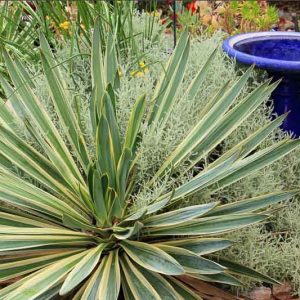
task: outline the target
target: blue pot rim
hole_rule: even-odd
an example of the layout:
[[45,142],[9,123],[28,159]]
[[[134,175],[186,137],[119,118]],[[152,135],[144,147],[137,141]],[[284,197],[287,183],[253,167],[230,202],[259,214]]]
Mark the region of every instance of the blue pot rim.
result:
[[276,36],[279,37],[296,37],[300,38],[300,32],[253,32],[251,33],[238,34],[228,38],[223,42],[222,48],[230,57],[234,58],[239,62],[249,65],[254,65],[259,68],[264,69],[280,72],[300,72],[300,61],[292,61],[272,59],[260,57],[244,53],[233,48],[236,43],[242,41],[249,39],[258,38],[263,38]]

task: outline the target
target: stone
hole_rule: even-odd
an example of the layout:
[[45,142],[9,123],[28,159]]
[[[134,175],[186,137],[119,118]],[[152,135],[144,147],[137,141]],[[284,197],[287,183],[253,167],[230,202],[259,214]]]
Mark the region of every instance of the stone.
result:
[[289,282],[285,282],[282,284],[277,284],[273,286],[272,293],[275,298],[279,300],[287,300],[291,299],[291,296],[293,289],[290,283]]
[[251,291],[250,295],[249,295],[251,300],[271,300],[272,294],[271,289],[266,287],[258,287]]

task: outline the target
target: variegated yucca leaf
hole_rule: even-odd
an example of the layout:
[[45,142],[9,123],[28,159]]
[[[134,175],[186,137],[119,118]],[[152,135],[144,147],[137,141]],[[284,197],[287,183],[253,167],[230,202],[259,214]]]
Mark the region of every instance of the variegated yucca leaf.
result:
[[[254,133],[219,157],[188,181],[154,198],[146,207],[135,211],[132,202],[140,188],[135,187],[135,166],[139,153],[139,144],[142,140],[141,127],[146,126],[153,132],[159,125],[162,130],[171,113],[183,80],[188,58],[190,43],[188,32],[184,31],[156,87],[152,101],[148,104],[146,95],[141,95],[132,107],[127,126],[122,137],[116,112],[117,96],[116,90],[119,83],[115,31],[108,34],[105,54],[101,43],[100,23],[98,19],[94,27],[91,55],[92,93],[89,110],[95,152],[88,150],[86,137],[70,99],[70,92],[45,37],[40,34],[40,57],[47,84],[49,95],[59,126],[54,123],[42,100],[35,95],[35,86],[23,64],[8,52],[3,53],[10,79],[1,78],[1,85],[9,100],[0,106],[0,201],[0,281],[19,279],[0,290],[0,299],[10,300],[57,299],[64,296],[68,299],[96,300],[139,299],[201,299],[198,295],[180,280],[180,275],[190,276],[195,280],[240,285],[234,274],[242,275],[269,282],[274,280],[253,270],[216,256],[216,252],[231,246],[232,241],[217,236],[268,219],[267,206],[292,198],[298,191],[286,191],[268,194],[223,205],[217,202],[176,208],[172,205],[207,188],[218,190],[243,178],[251,173],[267,166],[296,148],[300,141],[287,139],[266,148],[258,147],[270,133],[282,123],[285,116],[280,117]],[[201,118],[189,133],[174,149],[144,188],[149,189],[157,182],[178,171],[178,167],[185,164],[188,170],[197,164],[229,135],[271,94],[278,83],[265,82],[236,104],[236,100],[245,86],[252,70],[251,68],[232,84],[227,83],[203,109]],[[186,91],[187,98],[196,97],[200,85],[205,82],[216,51],[215,49]],[[38,146],[34,147],[20,136],[15,123],[23,124]]]

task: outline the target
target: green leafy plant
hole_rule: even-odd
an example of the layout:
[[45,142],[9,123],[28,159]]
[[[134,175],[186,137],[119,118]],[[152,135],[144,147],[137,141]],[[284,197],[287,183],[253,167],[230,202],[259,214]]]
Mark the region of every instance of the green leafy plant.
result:
[[201,28],[202,22],[201,24],[200,16],[197,14],[193,14],[188,10],[183,7],[180,12],[180,13],[177,14],[178,22],[180,25],[181,23],[184,28],[187,27],[188,27],[191,34],[199,34],[200,32],[199,28]]
[[[36,20],[23,20],[24,15],[23,13],[23,9],[17,5],[10,5],[8,1],[5,1],[0,7],[0,44],[13,51],[17,54],[23,59],[30,60],[36,60],[38,57],[38,53],[33,49],[33,45],[38,36],[35,31],[35,27],[37,24]],[[3,65],[1,60],[1,71],[5,71]]]
[[[44,36],[40,36],[41,60],[57,124],[53,122],[43,103],[33,92],[33,83],[21,62],[4,52],[4,59],[14,87],[1,77],[1,84],[9,100],[1,105],[0,148],[0,198],[3,204],[0,210],[0,250],[1,254],[0,281],[22,277],[18,281],[0,290],[0,299],[49,299],[54,296],[65,295],[74,299],[118,299],[121,294],[127,299],[201,299],[198,295],[180,280],[180,275],[206,281],[221,282],[236,285],[240,283],[233,274],[244,275],[268,282],[275,281],[253,270],[213,255],[217,251],[229,247],[233,242],[216,236],[265,220],[269,215],[262,211],[267,206],[293,197],[298,191],[277,192],[225,205],[210,203],[174,209],[174,204],[210,187],[216,191],[241,179],[249,174],[270,164],[299,146],[299,140],[285,140],[264,149],[255,151],[258,146],[284,119],[284,115],[261,128],[228,151],[184,183],[177,179],[176,170],[183,165],[188,169],[202,162],[202,158],[216,147],[266,99],[277,85],[267,81],[234,106],[235,100],[245,85],[251,73],[251,68],[230,86],[226,84],[204,108],[202,117],[194,128],[179,144],[156,172],[154,177],[142,186],[135,186],[136,169],[135,162],[139,154],[139,145],[143,137],[140,133],[140,126],[147,126],[149,132],[164,128],[183,80],[188,58],[190,43],[188,33],[184,31],[157,85],[152,101],[148,103],[145,95],[137,99],[130,114],[126,131],[122,136],[119,127],[115,107],[118,100],[116,92],[119,86],[118,63],[115,46],[115,33],[109,34],[105,56],[102,51],[99,22],[95,24],[91,51],[92,95],[90,103],[90,126],[95,149],[87,148],[87,134],[79,121],[81,112],[76,109],[76,104],[70,102],[70,95],[59,67]],[[174,183],[173,188],[151,199],[148,205],[139,209],[134,205],[141,189],[151,190],[156,185],[167,181]],[[186,91],[188,98],[192,99],[207,76],[214,52],[194,79]],[[35,148],[20,138],[15,122],[23,123],[36,142]]]
[[[80,55],[85,55],[91,44],[94,19],[99,18],[99,23],[102,51],[105,51],[108,32],[114,32],[118,37],[115,42],[115,47],[119,56],[129,58],[134,57],[135,61],[132,66],[129,66],[129,70],[120,70],[120,73],[129,72],[140,74],[134,66],[142,62],[146,51],[149,46],[155,44],[161,39],[163,30],[166,28],[159,23],[159,15],[137,12],[134,1],[99,1],[95,2],[83,1],[56,1],[53,3],[41,0],[37,0],[30,2],[24,1],[17,1],[13,2],[5,1],[0,8],[0,42],[8,51],[13,51],[22,61],[31,62],[37,62],[39,55],[37,46],[39,42],[38,32],[42,31],[52,48],[66,48],[70,49],[69,61],[71,69],[75,58],[74,52]],[[2,56],[1,54],[0,65],[0,70],[4,76],[7,76],[6,68],[2,64]],[[150,8],[156,8],[154,1]]]
[[194,1],[188,2],[187,6],[188,10],[183,8],[178,13],[179,22],[184,26],[189,26],[192,32],[196,32],[200,33],[204,31],[210,34],[217,30],[223,30],[228,33],[232,34],[244,32],[269,30],[274,25],[278,23],[279,19],[278,11],[276,7],[269,4],[265,1],[239,1],[233,0],[231,1],[216,2],[202,1]]
[[278,11],[275,6],[270,5],[263,1],[260,2],[256,1],[232,1],[225,5],[221,15],[222,25],[230,34],[234,33],[256,31],[261,31],[268,30],[279,21]]
[[255,1],[244,1],[237,12],[240,12],[242,18],[240,26],[240,32],[255,31],[261,31],[270,29],[272,25],[276,24],[279,19],[277,8],[266,4],[264,9],[262,9],[259,3]]
[[[134,20],[137,14],[135,1],[85,1],[77,0],[68,2],[64,1],[56,1],[53,3],[41,0],[35,0],[30,4],[26,2],[16,2],[11,5],[12,9],[15,9],[21,13],[26,12],[30,18],[31,29],[33,36],[39,27],[44,33],[48,41],[55,44],[57,40],[69,42],[79,47],[85,44],[90,46],[92,39],[92,31],[95,18],[99,18],[100,22],[100,34],[102,46],[104,49],[107,39],[107,32],[114,31],[118,36],[116,43],[116,48],[119,53],[126,55],[130,54],[141,55],[146,42],[155,43],[160,37],[160,33],[164,30],[164,26],[160,26],[160,32],[154,30],[155,25],[159,20],[158,16],[147,14],[140,14],[140,18],[144,18],[144,26],[139,28],[135,28]],[[151,8],[156,8],[154,0]]]

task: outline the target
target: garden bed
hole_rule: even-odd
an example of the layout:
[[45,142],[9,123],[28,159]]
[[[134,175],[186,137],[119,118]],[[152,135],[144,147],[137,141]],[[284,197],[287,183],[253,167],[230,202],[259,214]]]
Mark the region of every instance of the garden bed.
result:
[[[292,300],[300,294],[300,205],[298,192],[300,181],[300,142],[279,128],[285,117],[274,118],[270,96],[275,87],[263,72],[240,68],[221,49],[222,41],[230,33],[251,29],[258,24],[248,20],[235,20],[230,32],[212,22],[215,17],[224,18],[224,11],[215,16],[220,3],[206,14],[211,16],[205,28],[195,30],[193,6],[183,7],[176,26],[177,46],[175,50],[169,11],[164,16],[155,10],[145,12],[135,9],[134,2],[99,2],[75,1],[71,3],[35,1],[33,6],[15,2],[2,7],[2,35],[5,50],[1,49],[1,83],[3,103],[0,108],[0,202],[0,250],[3,254],[0,259],[0,298],[5,300],[50,299],[165,299],[210,299]],[[242,7],[238,7],[233,16],[240,15]],[[13,10],[15,22],[8,22]]]

